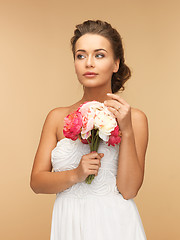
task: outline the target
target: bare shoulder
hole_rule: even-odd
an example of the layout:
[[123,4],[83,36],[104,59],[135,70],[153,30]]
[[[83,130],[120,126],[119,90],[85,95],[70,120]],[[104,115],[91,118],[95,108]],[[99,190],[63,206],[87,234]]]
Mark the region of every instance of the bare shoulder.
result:
[[148,119],[146,115],[142,110],[135,108],[131,108],[131,112],[132,122],[133,129],[135,136],[136,142],[141,145],[140,146],[141,149],[144,149],[144,154],[147,147],[149,131],[148,128]]
[[149,131],[148,123],[148,119],[146,115],[142,110],[135,108],[131,108],[132,123],[133,129],[135,136],[136,140],[140,140],[141,141],[147,146]]
[[60,120],[58,119],[64,117],[64,114],[68,113],[72,111],[76,108],[76,104],[72,104],[74,105],[70,105],[65,107],[57,107],[49,111],[48,115],[46,116],[50,118]]
[[67,111],[67,107],[59,107],[55,108],[49,111],[46,118],[48,120],[55,124],[56,124],[57,120],[58,122],[60,118],[61,119],[66,111]]
[[147,125],[148,123],[148,119],[146,115],[142,110],[136,108],[132,108],[131,106],[131,111],[132,123],[133,125],[142,124],[143,124],[143,123]]
[[145,113],[141,110],[137,108],[132,108],[131,106],[131,115],[133,130],[136,132],[143,133],[144,131],[145,135],[148,135],[148,119]]
[[56,108],[55,108],[49,111],[45,120],[45,123],[49,123],[47,124],[49,125],[53,128],[56,133],[56,137],[58,133],[58,129],[60,125],[62,125],[63,120],[64,118],[68,113],[69,107],[58,107]]
[[53,127],[56,133],[56,140],[59,141],[64,138],[63,130],[64,124],[64,118],[69,114],[74,111],[77,107],[75,103],[74,105],[72,105],[64,107],[58,107],[53,109],[48,113],[47,118],[53,125]]

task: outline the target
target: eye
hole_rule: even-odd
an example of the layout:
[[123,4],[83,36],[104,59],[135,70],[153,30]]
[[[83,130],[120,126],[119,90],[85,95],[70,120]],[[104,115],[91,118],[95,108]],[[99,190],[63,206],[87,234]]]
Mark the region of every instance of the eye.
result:
[[77,55],[77,59],[83,59],[85,57],[83,55],[79,54]]
[[103,58],[104,56],[104,54],[100,53],[95,56],[98,56],[98,58]]

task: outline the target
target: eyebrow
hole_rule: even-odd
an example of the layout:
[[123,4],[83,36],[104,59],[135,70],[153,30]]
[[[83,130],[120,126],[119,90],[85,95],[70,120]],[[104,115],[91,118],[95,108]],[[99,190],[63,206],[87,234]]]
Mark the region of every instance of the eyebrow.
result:
[[[95,49],[94,52],[97,52],[102,50],[108,52],[104,49]],[[75,52],[79,52],[77,51],[87,52],[85,50],[81,49],[80,49]]]

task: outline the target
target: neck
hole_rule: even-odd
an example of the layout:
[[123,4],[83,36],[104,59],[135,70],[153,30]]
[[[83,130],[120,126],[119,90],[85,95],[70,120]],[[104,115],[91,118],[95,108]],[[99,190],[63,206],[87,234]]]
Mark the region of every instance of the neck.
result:
[[100,88],[96,87],[98,88],[86,88],[84,89],[84,93],[82,99],[81,98],[80,102],[91,101],[95,100],[102,103],[106,100],[108,99],[108,97],[107,93],[112,93],[111,89],[107,88],[109,89],[104,89]]

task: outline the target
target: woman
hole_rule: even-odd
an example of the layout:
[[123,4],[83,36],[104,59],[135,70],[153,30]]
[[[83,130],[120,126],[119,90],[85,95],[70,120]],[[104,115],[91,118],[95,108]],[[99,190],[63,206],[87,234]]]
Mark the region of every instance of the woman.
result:
[[[115,94],[119,89],[124,90],[124,83],[130,78],[131,74],[130,70],[125,63],[121,38],[119,34],[108,22],[89,20],[77,25],[71,40],[75,69],[79,82],[83,85],[84,91],[83,97],[76,103],[71,106],[55,108],[49,112],[45,121],[42,132],[40,141],[34,161],[31,177],[31,187],[35,193],[57,194],[53,210],[51,230],[51,240],[87,240],[91,239],[98,240],[142,240],[146,239],[145,234],[139,213],[133,199],[137,194],[142,184],[144,176],[145,156],[148,140],[148,123],[146,115],[140,110],[133,108],[121,97]],[[63,135],[64,118],[78,108],[83,102],[95,100],[105,104],[116,118],[122,134],[122,139],[120,145],[113,146],[109,146],[102,141],[98,148],[98,152],[90,152],[89,144],[83,144],[79,139],[73,141]],[[93,174],[96,176],[90,185],[84,182],[89,174]]]

